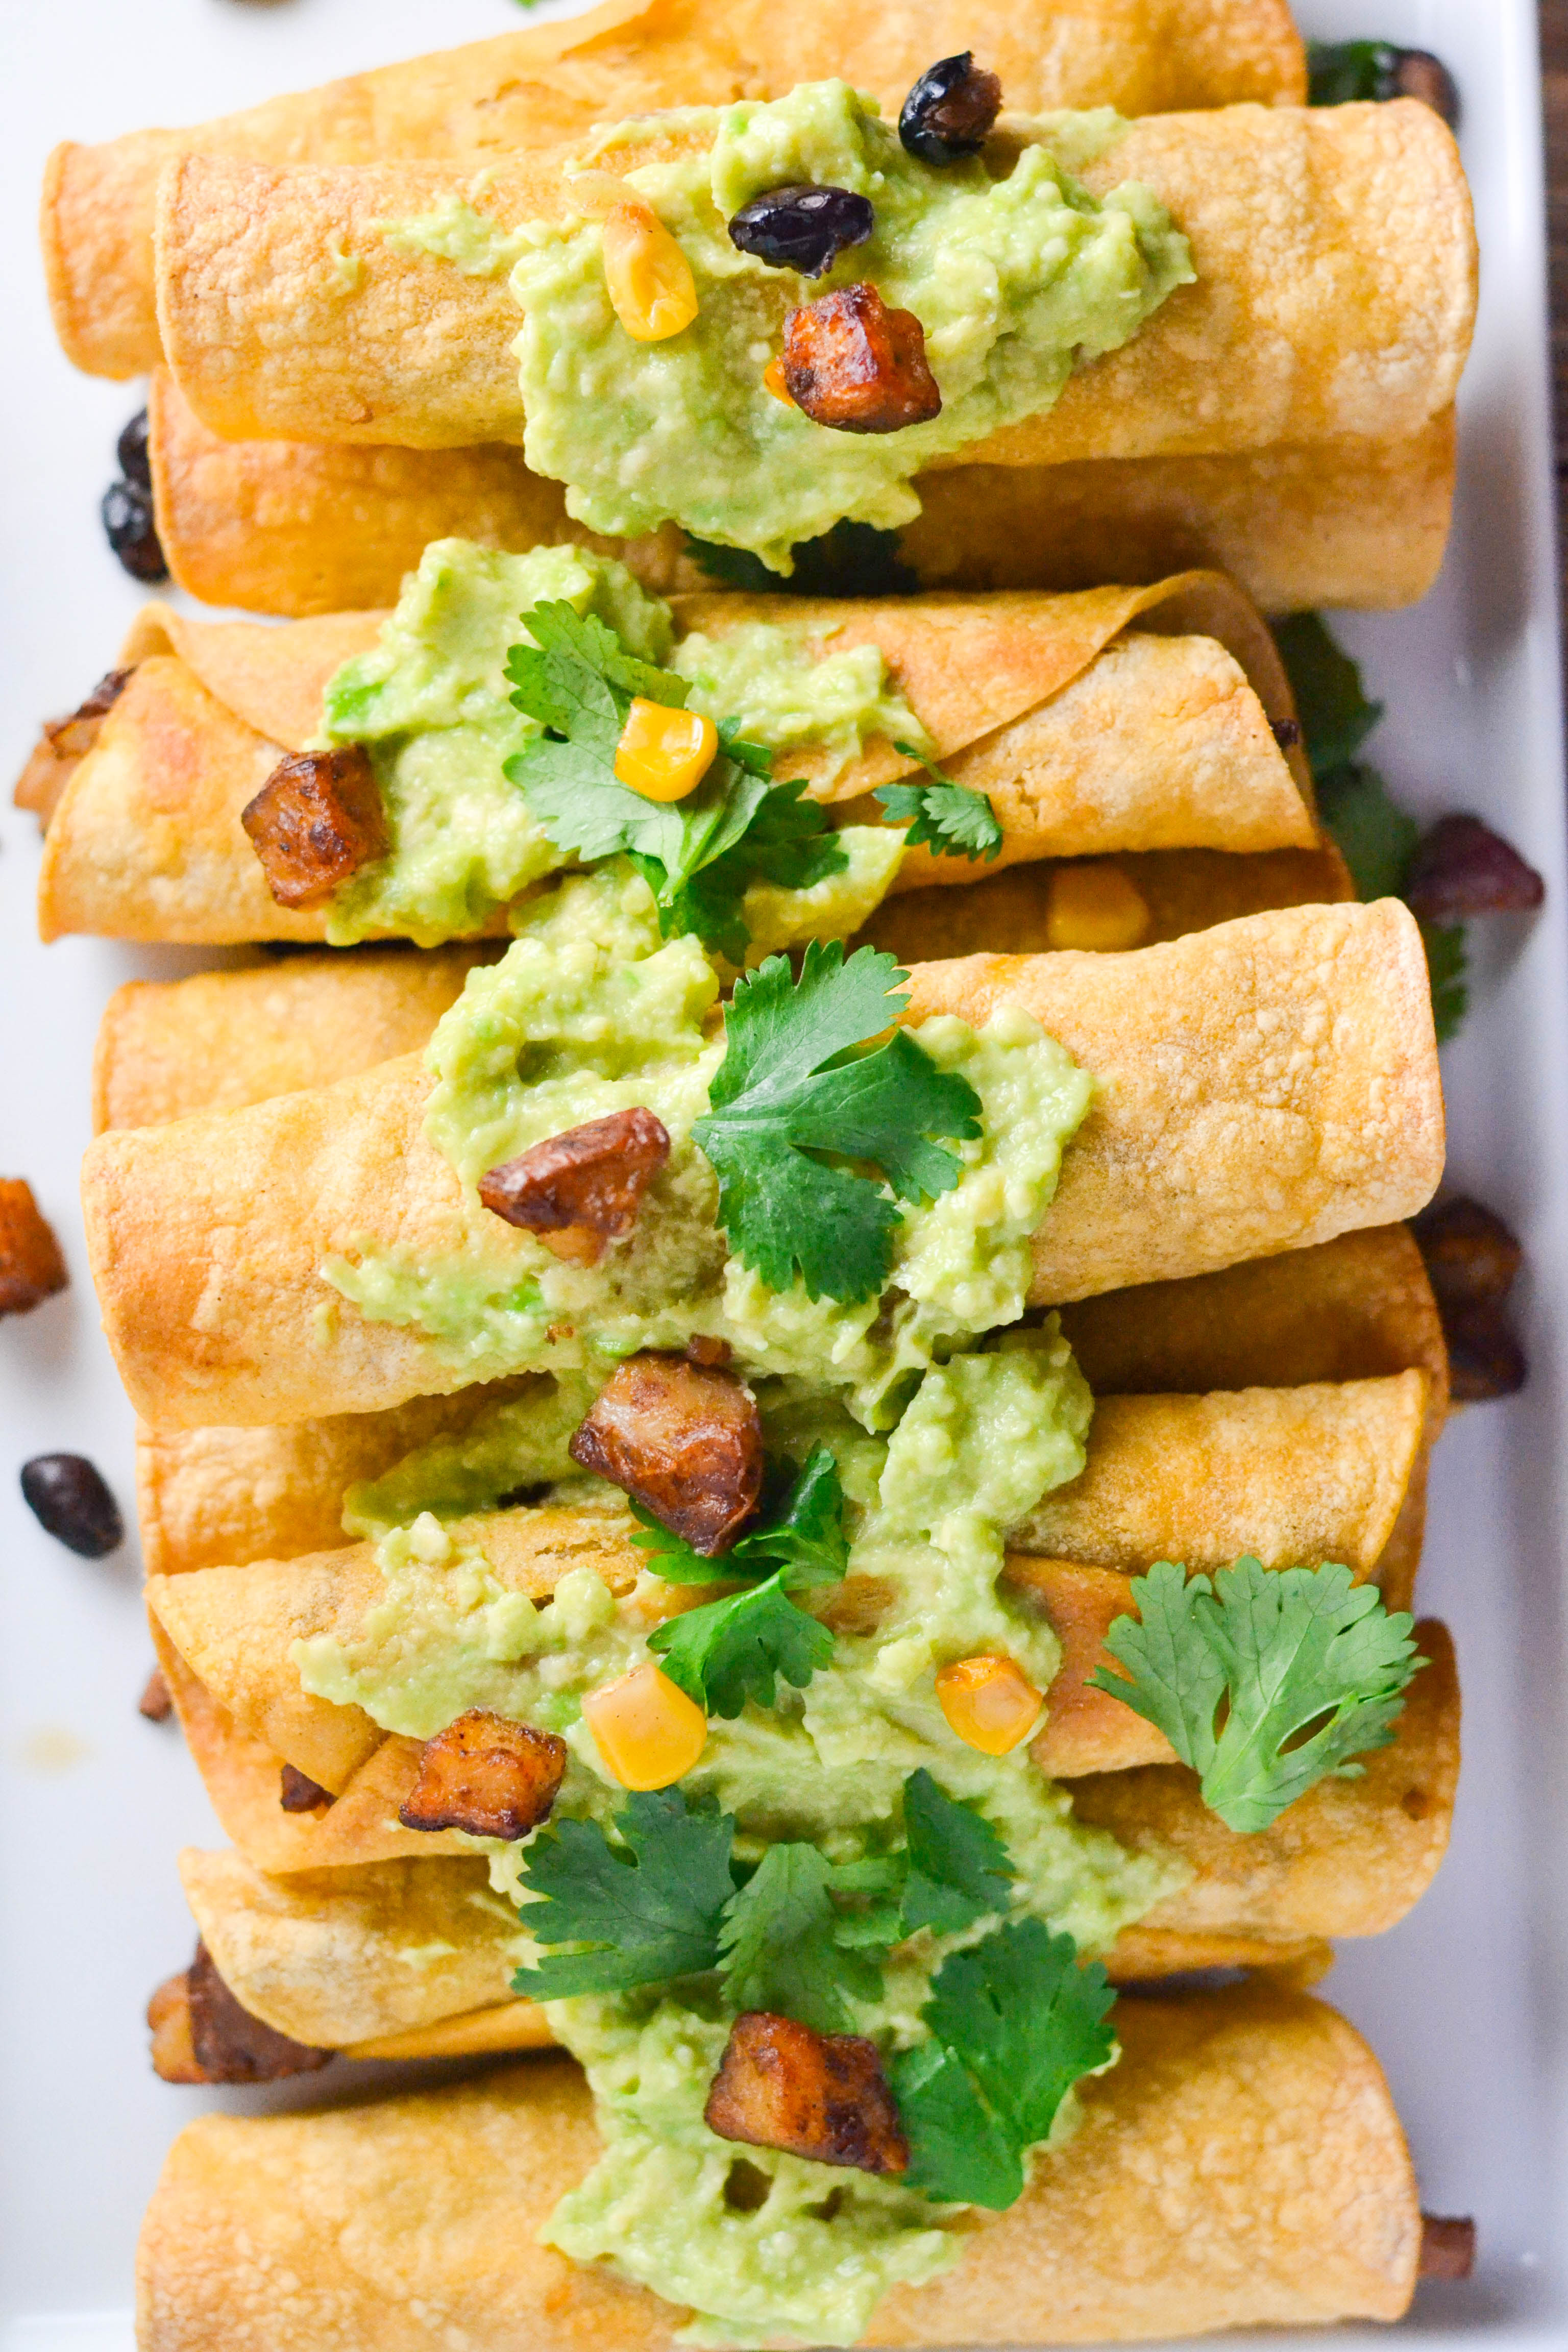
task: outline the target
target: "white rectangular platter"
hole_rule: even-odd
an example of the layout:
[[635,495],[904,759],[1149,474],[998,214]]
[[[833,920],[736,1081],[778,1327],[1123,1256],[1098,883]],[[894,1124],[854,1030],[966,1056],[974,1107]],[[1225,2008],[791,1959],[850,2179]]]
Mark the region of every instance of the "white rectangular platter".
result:
[[[1437,50],[1457,74],[1484,259],[1479,331],[1462,395],[1459,504],[1443,580],[1420,610],[1340,626],[1389,712],[1371,747],[1401,799],[1420,813],[1476,810],[1514,840],[1548,879],[1540,919],[1473,928],[1473,1012],[1445,1059],[1452,1182],[1498,1208],[1526,1244],[1519,1316],[1533,1369],[1521,1397],[1465,1412],[1438,1450],[1420,1603],[1456,1629],[1466,1701],[1466,1760],[1452,1852],[1434,1889],[1402,1928],[1341,1958],[1326,1990],[1369,2035],[1389,2073],[1431,2210],[1478,2216],[1481,2260],[1469,2285],[1424,2288],[1403,2336],[1568,2346],[1568,916],[1536,28],[1532,0],[1306,0],[1305,29],[1329,38],[1371,34]],[[216,1826],[174,1729],[141,1721],[134,1704],[150,1663],[133,1541],[107,1563],[81,1561],[43,1534],[20,1502],[16,1469],[37,1451],[90,1453],[130,1509],[132,1425],[100,1333],[83,1258],[75,1170],[89,1130],[89,1068],[99,1012],[113,985],[215,960],[76,939],[40,948],[32,919],[37,828],[7,804],[0,812],[0,1172],[26,1174],[68,1250],[74,1287],[0,1336],[0,2352],[128,2352],[135,2231],[169,2139],[202,2105],[290,2104],[300,2092],[208,2093],[166,2087],[151,2074],[141,2012],[151,1986],[187,1959],[193,1935],[174,1865],[181,1843],[216,1842]],[[43,161],[53,142],[199,119],[357,68],[504,30],[519,20],[508,0],[0,0],[0,306],[8,344],[0,383],[3,490],[0,778],[19,770],[42,715],[70,709],[108,663],[140,595],[106,552],[95,510],[137,392],[75,376],[50,333],[32,227]]]

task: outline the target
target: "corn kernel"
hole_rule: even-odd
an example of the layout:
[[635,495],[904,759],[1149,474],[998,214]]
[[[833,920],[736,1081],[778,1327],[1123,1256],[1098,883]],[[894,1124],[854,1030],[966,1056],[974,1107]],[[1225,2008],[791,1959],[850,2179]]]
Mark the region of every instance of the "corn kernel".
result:
[[584,1698],[582,1711],[605,1765],[620,1784],[633,1790],[652,1790],[672,1784],[695,1766],[705,1748],[708,1733],[707,1718],[694,1701],[650,1661]]
[[765,390],[773,397],[784,404],[793,406],[796,405],[788,389],[784,375],[783,357],[781,352],[771,359],[763,372],[763,383]]
[[1006,1754],[1025,1738],[1035,1725],[1043,1703],[1042,1696],[1011,1659],[998,1655],[980,1655],[962,1660],[942,1670],[936,1676],[936,1694],[949,1727],[966,1744],[994,1757]]
[[698,315],[699,301],[690,268],[679,243],[646,204],[635,199],[617,205],[605,219],[603,231],[603,259],[610,299],[622,326],[637,341],[652,342],[668,339],[685,329]]
[[718,731],[712,720],[704,714],[637,698],[632,701],[613,762],[616,778],[623,785],[657,803],[673,803],[689,794],[705,774],[718,751]]
[[1047,919],[1047,939],[1051,949],[1112,951],[1132,949],[1147,935],[1151,914],[1144,898],[1116,866],[1098,863],[1064,865],[1057,868],[1050,884]]

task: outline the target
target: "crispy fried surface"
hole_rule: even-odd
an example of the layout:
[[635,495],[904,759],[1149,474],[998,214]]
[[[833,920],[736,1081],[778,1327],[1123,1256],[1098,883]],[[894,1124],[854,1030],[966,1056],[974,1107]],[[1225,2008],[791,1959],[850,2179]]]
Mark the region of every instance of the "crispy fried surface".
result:
[[907,2171],[909,2154],[875,2042],[858,2035],[820,2033],[786,2017],[753,2011],[735,2019],[702,2117],[719,2137],[778,2149],[811,2160],[881,2175]]
[[274,901],[289,908],[325,907],[337,889],[364,866],[385,856],[391,845],[385,814],[367,753],[358,745],[328,751],[287,754],[241,813],[241,824],[264,871]]
[[[1067,1154],[1059,1190],[1036,1243],[1035,1297],[1058,1300],[1229,1264],[1408,1214],[1430,1197],[1441,1168],[1442,1120],[1424,950],[1414,921],[1397,902],[1284,910],[1128,955],[985,956],[915,967],[912,1017],[952,1010],[978,1024],[1000,1000],[1024,1003],[1102,1082],[1093,1110]],[[321,1257],[381,1237],[431,1258],[463,1244],[470,1217],[455,1174],[422,1132],[428,1076],[413,1057],[321,1089],[162,1128],[100,1136],[88,1150],[83,1181],[89,1244],[107,1329],[134,1407],[152,1422],[173,1425],[262,1423],[378,1407],[461,1384],[461,1373],[413,1329],[365,1323],[346,1306],[320,1319]]]
[[469,1835],[513,1841],[521,1838],[549,1816],[567,1765],[568,1748],[559,1737],[510,1721],[491,1710],[471,1707],[423,1744],[414,1784],[398,1810],[401,1826],[422,1832],[460,1831]]
[[[1052,410],[969,446],[952,462],[1027,465],[1415,435],[1450,404],[1468,349],[1475,302],[1475,243],[1468,196],[1452,137],[1433,111],[1414,100],[1321,110],[1237,109],[1145,118],[1082,175],[1097,194],[1130,178],[1151,185],[1191,239],[1197,282],[1179,289],[1129,344],[1079,369]],[[563,215],[565,150],[503,161],[481,186],[465,167],[426,163],[275,166],[198,155],[170,163],[160,184],[157,235],[159,309],[164,352],[187,399],[223,435],[446,447],[521,439],[522,415],[511,352],[517,310],[501,280],[471,277],[376,237],[375,222],[412,216],[466,187],[478,211],[502,225]],[[331,257],[334,247],[365,261],[359,286],[346,291]],[[640,150],[595,159],[630,167]]]
[[[1125,2055],[1110,2074],[1084,2084],[1085,2125],[1067,2157],[1044,2159],[1026,2197],[1005,2217],[976,2227],[968,2257],[949,2279],[888,2297],[867,2339],[888,2347],[1131,2340],[1236,2326],[1399,2316],[1413,2286],[1421,2228],[1408,2156],[1380,2070],[1361,2038],[1330,2009],[1303,1996],[1260,1986],[1180,2000],[1123,2000],[1115,2016]],[[169,2158],[143,2231],[137,2272],[142,2352],[426,2351],[431,2307],[494,2352],[666,2352],[681,2315],[597,2268],[574,2266],[537,2242],[537,2225],[593,2160],[596,2146],[585,2087],[568,2062],[536,2060],[464,2085],[310,2116],[204,2118],[184,2131]]]
[[725,1552],[756,1508],[762,1488],[764,1447],[754,1395],[739,1376],[679,1357],[642,1352],[620,1364],[569,1443],[573,1460],[619,1486],[705,1557]]
[[644,1107],[632,1107],[584,1123],[547,1139],[515,1158],[487,1171],[478,1186],[482,1204],[512,1224],[538,1234],[559,1256],[579,1264],[596,1264],[608,1242],[623,1238],[632,1231],[649,1181],[668,1159],[669,1137],[661,1121]]
[[[719,16],[687,0],[613,0],[584,16],[382,68],[184,131],[139,131],[99,146],[61,145],[49,159],[41,228],[55,327],[70,359],[89,373],[119,377],[145,372],[160,356],[151,247],[157,173],[173,155],[192,151],[272,161],[359,162],[387,155],[489,154],[579,135],[595,122],[658,106],[778,94],[798,80],[839,74],[877,93],[892,116],[915,77],[976,27],[939,0],[900,6],[800,5],[784,14],[756,0],[740,0]],[[1247,100],[1298,102],[1306,94],[1302,45],[1282,0],[1199,0],[1173,22],[1157,0],[1079,0],[1070,12],[1025,0],[987,9],[984,40],[1012,105],[1028,110],[1113,103],[1126,115]]]

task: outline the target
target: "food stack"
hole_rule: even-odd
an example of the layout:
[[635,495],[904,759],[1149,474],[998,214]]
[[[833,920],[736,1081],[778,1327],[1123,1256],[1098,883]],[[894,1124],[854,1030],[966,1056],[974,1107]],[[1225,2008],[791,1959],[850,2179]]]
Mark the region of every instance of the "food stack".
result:
[[1448,1407],[1447,1349],[1411,1219],[1442,1176],[1431,923],[1364,878],[1323,820],[1345,771],[1344,665],[1307,608],[1413,602],[1441,559],[1476,263],[1441,69],[1368,44],[1361,96],[1309,107],[1303,48],[1278,0],[1212,0],[1158,30],[1111,7],[700,9],[613,5],[201,125],[56,154],[44,214],[56,321],[79,365],[152,377],[136,562],[269,626],[153,602],[79,713],[47,730],[23,785],[45,822],[42,930],[257,950],[247,967],[121,990],[103,1020],[83,1202],[104,1324],[135,1411],[148,1604],[163,1675],[228,1847],[182,1855],[197,1956],[153,1998],[153,2063],[171,2083],[302,2081],[287,2112],[203,2117],[175,2139],[142,2241],[141,2343],[363,2347],[1052,2343],[1402,2314],[1419,2271],[1462,2266],[1467,2225],[1427,2221],[1376,2059],[1310,1987],[1339,1938],[1392,1927],[1440,1864],[1458,1778],[1458,1689],[1445,1629],[1411,1618],[1428,1456]]

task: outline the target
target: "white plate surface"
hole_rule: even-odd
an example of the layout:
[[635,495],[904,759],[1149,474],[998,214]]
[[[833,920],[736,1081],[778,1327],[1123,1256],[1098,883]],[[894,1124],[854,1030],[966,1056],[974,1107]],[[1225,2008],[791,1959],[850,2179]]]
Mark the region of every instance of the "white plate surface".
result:
[[[1311,0],[1308,28],[1329,37],[1373,33],[1437,49],[1458,74],[1484,257],[1480,328],[1463,393],[1459,510],[1443,581],[1420,611],[1342,625],[1389,713],[1370,750],[1414,809],[1487,814],[1549,877],[1548,908],[1533,924],[1477,927],[1476,1009],[1446,1061],[1452,1181],[1499,1207],[1526,1241],[1520,1309],[1533,1373],[1521,1398],[1466,1413],[1439,1448],[1420,1605],[1455,1626],[1467,1704],[1466,1760],[1452,1852],[1432,1893],[1394,1934],[1343,1953],[1327,1990],[1369,2035],[1389,2072],[1431,2210],[1479,2216],[1481,2263],[1469,2286],[1424,2289],[1404,2333],[1568,2346],[1568,1613],[1563,1325],[1568,1314],[1568,963],[1536,33],[1530,0]],[[138,1718],[134,1703],[150,1662],[133,1542],[108,1563],[80,1561],[43,1535],[19,1501],[16,1469],[37,1451],[89,1452],[130,1509],[132,1425],[99,1331],[82,1254],[75,1169],[89,1134],[90,1052],[104,998],[125,977],[168,975],[213,959],[73,939],[43,950],[32,919],[37,831],[8,805],[0,811],[0,1171],[29,1177],[71,1260],[73,1289],[0,1334],[0,2352],[130,2352],[131,2265],[138,2220],[174,2130],[205,2105],[254,2112],[291,2094],[179,2091],[151,2076],[141,2011],[151,1985],[186,1959],[193,1934],[174,1867],[178,1845],[220,1841],[178,1736]],[[0,373],[2,778],[20,768],[42,715],[69,709],[108,664],[140,594],[106,554],[95,515],[118,431],[140,395],[73,374],[50,334],[32,230],[41,165],[53,142],[208,116],[290,87],[516,24],[508,0],[0,0],[0,278],[7,351]]]

